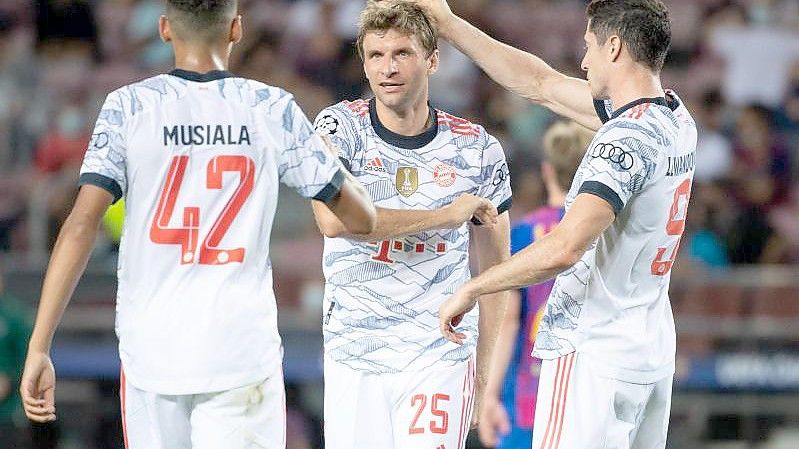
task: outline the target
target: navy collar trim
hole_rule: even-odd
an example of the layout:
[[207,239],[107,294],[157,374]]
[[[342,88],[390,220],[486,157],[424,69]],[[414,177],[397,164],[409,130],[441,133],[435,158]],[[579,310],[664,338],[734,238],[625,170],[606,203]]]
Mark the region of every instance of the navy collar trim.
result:
[[372,127],[380,138],[386,142],[394,146],[405,149],[419,149],[430,143],[435,138],[438,133],[438,119],[436,110],[430,106],[429,108],[432,119],[432,125],[420,134],[413,136],[407,136],[396,133],[388,129],[381,123],[376,110],[376,101],[373,97],[369,102],[369,111]]
[[234,77],[232,73],[222,70],[213,70],[206,73],[201,73],[180,69],[174,69],[168,73],[170,75],[194,82],[207,82]]
[[615,119],[631,108],[642,104],[649,103],[661,106],[667,107],[673,111],[677,109],[680,105],[679,100],[672,96],[668,98],[664,97],[642,98],[635,100],[625,105],[614,111],[610,118],[611,119]]

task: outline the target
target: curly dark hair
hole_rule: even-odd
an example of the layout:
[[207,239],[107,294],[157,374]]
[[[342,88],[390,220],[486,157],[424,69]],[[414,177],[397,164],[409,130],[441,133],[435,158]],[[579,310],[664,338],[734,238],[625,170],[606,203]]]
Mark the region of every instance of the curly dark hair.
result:
[[238,0],[166,0],[167,16],[176,28],[176,32],[184,39],[200,38],[206,40],[216,38],[227,29],[227,25],[236,15],[238,8]]

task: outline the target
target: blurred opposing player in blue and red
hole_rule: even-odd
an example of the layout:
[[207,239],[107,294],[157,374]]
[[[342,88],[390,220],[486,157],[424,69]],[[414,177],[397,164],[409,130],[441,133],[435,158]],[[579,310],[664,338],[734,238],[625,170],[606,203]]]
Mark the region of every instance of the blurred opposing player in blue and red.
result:
[[[332,215],[315,205],[315,212],[321,230],[325,233],[324,272],[326,279],[324,310],[325,368],[325,449],[405,449],[464,448],[473,408],[477,411],[506,295],[492,296],[487,306],[464,315],[462,326],[469,335],[464,346],[449,343],[437,331],[436,309],[447,296],[470,278],[469,259],[473,257],[482,270],[509,258],[509,206],[512,199],[507,165],[500,143],[481,126],[438,110],[428,104],[428,79],[438,68],[437,33],[432,23],[419,6],[403,1],[370,2],[361,14],[358,47],[363,57],[364,71],[376,98],[336,104],[322,111],[316,121],[317,132],[327,134],[340,149],[340,157],[356,179],[363,183],[377,205],[377,223],[374,231],[364,236],[345,232]],[[484,225],[469,223],[475,214]],[[470,239],[477,251],[469,252]]]
[[111,91],[101,110],[81,170],[78,198],[58,237],[45,278],[36,324],[31,338],[21,389],[28,418],[41,422],[55,420],[55,374],[49,353],[56,327],[89,258],[102,216],[111,204],[124,197],[126,213],[119,251],[116,329],[122,366],[121,409],[126,449],[284,448],[286,423],[281,341],[278,331],[269,252],[270,233],[277,204],[278,183],[285,184],[335,215],[352,232],[371,232],[377,215],[367,194],[332,155],[288,91],[234,75],[226,70],[232,47],[243,35],[236,0],[169,0],[158,27],[163,40],[173,43],[176,69]]
[[[504,321],[497,339],[490,370],[478,429],[481,442],[486,446],[501,449],[529,449],[532,444],[532,432],[540,366],[540,361],[531,356],[539,324],[554,281],[549,281],[541,284],[529,286],[513,292],[509,301]],[[511,252],[515,254],[550,232],[563,217],[565,197],[581,159],[594,134],[574,122],[561,122],[552,125],[543,138],[544,159],[542,163],[541,173],[547,194],[547,205],[539,208],[515,222],[511,229]]]

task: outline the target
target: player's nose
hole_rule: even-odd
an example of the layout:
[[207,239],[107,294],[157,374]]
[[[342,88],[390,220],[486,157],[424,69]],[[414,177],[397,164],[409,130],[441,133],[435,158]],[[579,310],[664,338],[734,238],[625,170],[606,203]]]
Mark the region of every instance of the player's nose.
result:
[[398,65],[396,59],[392,57],[384,58],[384,63],[382,69],[383,69],[383,73],[387,76],[397,73],[398,69]]

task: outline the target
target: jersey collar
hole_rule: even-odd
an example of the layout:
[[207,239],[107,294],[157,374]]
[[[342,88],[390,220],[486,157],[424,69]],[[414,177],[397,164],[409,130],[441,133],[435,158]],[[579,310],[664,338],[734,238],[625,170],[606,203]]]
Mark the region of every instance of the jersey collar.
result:
[[680,105],[679,100],[674,95],[669,95],[668,98],[664,97],[642,98],[633,101],[612,112],[610,119],[614,119],[618,117],[626,111],[633,107],[646,103],[650,103],[661,106],[667,107],[673,111],[677,109]]
[[176,68],[168,73],[170,75],[184,79],[188,81],[199,82],[208,82],[226,78],[235,77],[232,73],[222,70],[214,70],[204,73],[200,73]]
[[376,99],[372,98],[369,103],[369,111],[371,123],[373,128],[379,137],[387,143],[400,148],[407,149],[419,149],[430,143],[436,136],[438,132],[438,126],[437,113],[435,109],[429,106],[430,114],[433,118],[431,126],[420,134],[413,136],[407,136],[395,133],[386,128],[381,122],[376,111]]

